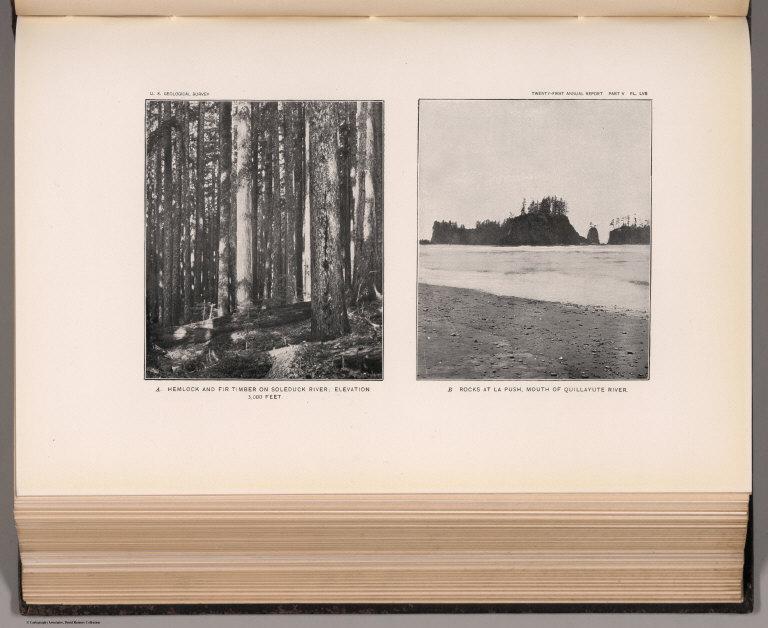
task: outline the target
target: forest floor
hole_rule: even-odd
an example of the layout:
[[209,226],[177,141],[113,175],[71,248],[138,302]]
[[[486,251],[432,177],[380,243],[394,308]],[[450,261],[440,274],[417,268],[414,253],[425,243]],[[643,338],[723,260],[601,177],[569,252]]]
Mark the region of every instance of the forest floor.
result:
[[263,309],[255,307],[245,312],[171,328],[150,329],[146,373],[148,379],[190,378],[195,379],[380,379],[382,370],[382,315],[380,302],[367,303],[348,308],[351,332],[337,339],[321,342],[311,340],[311,314],[309,301],[296,304]]
[[475,290],[419,284],[418,357],[418,378],[430,379],[643,379],[648,377],[649,343],[649,323],[648,316],[599,306],[586,306],[501,296]]

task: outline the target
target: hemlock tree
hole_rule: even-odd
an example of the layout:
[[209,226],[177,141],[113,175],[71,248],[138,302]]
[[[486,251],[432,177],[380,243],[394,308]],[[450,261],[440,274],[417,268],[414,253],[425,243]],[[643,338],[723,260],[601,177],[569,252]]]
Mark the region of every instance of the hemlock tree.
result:
[[286,212],[285,201],[285,174],[283,150],[284,146],[283,127],[282,122],[284,107],[283,103],[278,103],[272,119],[273,140],[272,144],[273,172],[273,184],[275,199],[272,218],[272,269],[273,273],[272,288],[272,294],[275,304],[285,305],[285,286],[286,282],[284,258],[285,240],[285,223],[284,216]]
[[252,231],[253,225],[252,200],[253,171],[251,165],[251,104],[246,102],[242,102],[237,105],[234,115],[234,122],[236,149],[235,157],[236,185],[235,199],[236,211],[236,255],[235,259],[236,295],[236,306],[239,312],[247,309],[253,304],[252,293]]
[[295,235],[295,252],[294,269],[296,281],[296,295],[297,301],[302,301],[310,295],[308,281],[305,280],[305,228],[306,204],[306,166],[305,107],[304,103],[297,103],[296,108],[295,131],[293,142],[294,164],[293,176],[296,198]]
[[377,291],[375,284],[377,278],[376,267],[376,239],[376,192],[373,172],[376,162],[374,151],[374,143],[375,135],[370,103],[360,102],[357,106],[357,141],[355,215],[354,267],[351,299],[356,302],[374,299]]
[[253,172],[252,199],[252,284],[252,295],[254,303],[260,303],[263,298],[263,240],[262,229],[263,197],[262,184],[263,180],[262,113],[262,103],[251,103],[251,124],[252,156],[251,163]]
[[356,145],[355,122],[357,108],[356,103],[342,103],[343,111],[341,117],[338,135],[339,135],[338,161],[340,185],[340,197],[342,250],[344,270],[345,287],[349,295],[352,289],[352,237],[354,220],[355,192],[352,175],[356,156]]
[[173,174],[172,170],[173,158],[171,115],[171,103],[166,101],[161,104],[161,125],[165,124],[162,134],[162,150],[161,201],[160,215],[162,223],[163,261],[161,284],[162,290],[162,314],[161,319],[164,325],[171,325],[175,323],[173,311],[173,285],[172,281],[173,267],[173,234],[172,204],[173,192],[172,188]]
[[284,302],[290,304],[295,303],[297,295],[296,266],[295,260],[296,252],[296,234],[297,196],[296,183],[294,179],[295,169],[294,137],[295,133],[294,111],[295,107],[289,103],[283,106],[281,122],[282,128],[282,158],[285,199],[283,268],[286,279],[284,287],[285,291]]
[[264,207],[263,218],[264,248],[263,252],[264,260],[264,291],[263,298],[264,302],[271,302],[273,294],[274,256],[273,220],[276,207],[276,197],[280,190],[275,190],[275,170],[277,166],[275,162],[275,118],[277,114],[277,103],[268,103],[264,105],[262,121],[263,127],[264,175]]
[[349,326],[346,309],[342,255],[340,203],[340,192],[336,148],[337,150],[338,107],[335,103],[313,102],[308,105],[310,133],[309,161],[310,165],[311,276],[312,287],[311,310],[311,322],[312,338],[320,340],[332,339],[349,332]]
[[372,136],[372,153],[369,165],[372,176],[374,203],[372,215],[372,249],[371,254],[372,258],[370,263],[372,284],[375,298],[381,298],[383,291],[383,121],[383,102],[374,102],[369,104],[369,115],[371,120]]
[[231,303],[230,299],[231,253],[230,219],[231,211],[231,177],[232,155],[231,119],[232,103],[223,101],[219,106],[219,215],[218,262],[218,283],[217,290],[219,315],[227,315],[231,313]]
[[189,178],[189,146],[190,142],[189,127],[189,102],[184,100],[181,104],[180,122],[181,126],[180,169],[180,178],[181,184],[179,189],[181,210],[182,275],[183,279],[183,321],[190,320],[193,302],[193,275],[191,267],[192,258],[191,243],[192,243],[190,217],[189,190],[188,182]]
[[301,267],[302,297],[304,301],[311,300],[312,285],[311,278],[311,231],[310,208],[309,181],[310,173],[309,160],[309,144],[310,140],[309,119],[307,112],[307,105],[303,103],[301,113],[301,161],[301,205],[300,210],[302,214],[301,221]]

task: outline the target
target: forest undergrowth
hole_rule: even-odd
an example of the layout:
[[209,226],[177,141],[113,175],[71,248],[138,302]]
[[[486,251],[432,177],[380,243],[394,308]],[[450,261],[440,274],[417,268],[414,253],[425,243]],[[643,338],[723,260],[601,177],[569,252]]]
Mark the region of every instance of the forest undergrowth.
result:
[[146,378],[154,379],[381,379],[382,314],[380,302],[372,301],[348,308],[350,333],[330,341],[312,341],[311,336],[311,306],[309,302],[263,309],[254,307],[246,311],[170,328],[151,330],[147,342]]

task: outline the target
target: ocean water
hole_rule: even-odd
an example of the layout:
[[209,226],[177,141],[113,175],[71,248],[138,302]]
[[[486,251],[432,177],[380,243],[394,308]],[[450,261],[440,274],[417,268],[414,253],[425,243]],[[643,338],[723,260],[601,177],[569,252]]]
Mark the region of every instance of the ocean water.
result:
[[647,314],[650,306],[650,245],[548,246],[531,246],[509,247],[454,245],[419,245],[419,283],[475,289],[499,295],[585,305],[595,305]]

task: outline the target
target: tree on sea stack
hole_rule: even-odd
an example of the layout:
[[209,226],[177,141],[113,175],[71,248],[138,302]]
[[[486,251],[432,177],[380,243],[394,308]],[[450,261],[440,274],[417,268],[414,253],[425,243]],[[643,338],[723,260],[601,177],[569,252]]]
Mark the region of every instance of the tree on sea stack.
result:
[[345,303],[344,272],[341,235],[341,204],[337,154],[337,133],[339,126],[339,117],[336,103],[314,102],[308,106],[310,137],[310,216],[311,238],[311,331],[313,339],[322,340],[333,339],[349,332],[349,325]]
[[599,238],[598,231],[595,225],[590,222],[589,229],[587,236],[587,244],[599,244]]

